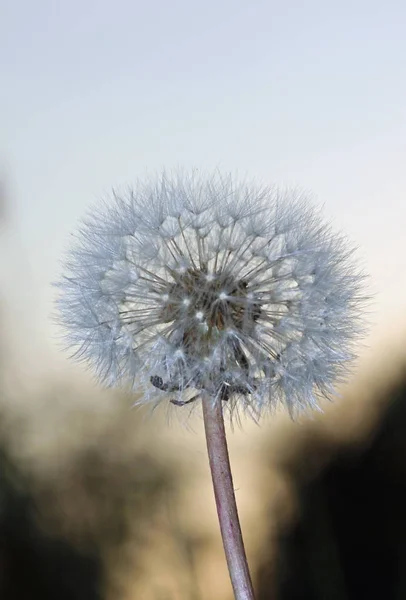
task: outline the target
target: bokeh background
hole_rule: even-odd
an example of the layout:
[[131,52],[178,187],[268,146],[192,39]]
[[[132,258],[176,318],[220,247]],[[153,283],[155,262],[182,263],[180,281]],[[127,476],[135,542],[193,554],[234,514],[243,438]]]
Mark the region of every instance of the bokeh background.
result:
[[65,599],[226,600],[232,598],[220,542],[200,420],[197,415],[185,426],[158,413],[152,417],[131,408],[132,398],[121,391],[102,390],[82,367],[71,363],[58,347],[58,329],[52,318],[54,290],[50,284],[60,276],[60,258],[80,217],[97,199],[163,167],[216,168],[308,190],[337,230],[344,231],[358,246],[359,263],[370,276],[369,332],[359,345],[359,359],[339,401],[317,414],[293,423],[283,414],[229,433],[237,497],[257,598],[333,600],[367,598],[406,599],[406,391],[405,353],[406,257],[404,237],[406,181],[406,7],[402,1],[283,2],[226,0],[198,2],[182,0],[67,2],[4,0],[0,11],[0,599],[60,598]]

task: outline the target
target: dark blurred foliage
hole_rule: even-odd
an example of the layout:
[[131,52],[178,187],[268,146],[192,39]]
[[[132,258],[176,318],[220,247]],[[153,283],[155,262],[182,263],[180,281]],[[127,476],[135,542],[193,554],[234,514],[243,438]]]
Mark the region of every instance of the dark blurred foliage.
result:
[[[309,438],[300,450],[300,459],[293,460],[287,468],[298,489],[299,512],[297,521],[280,536],[277,565],[268,565],[264,559],[257,575],[257,600],[276,598],[280,600],[354,600],[367,599],[406,600],[406,379],[404,375],[380,400],[385,402],[386,407],[377,427],[366,442],[335,450],[326,463],[323,454],[331,455],[331,448],[326,440]],[[324,465],[314,479],[306,480],[308,465],[318,461]],[[275,589],[275,572],[277,577],[276,593],[269,591]]]
[[101,598],[102,564],[98,553],[81,553],[71,544],[63,539],[53,539],[43,534],[37,524],[37,510],[27,483],[3,449],[0,454],[0,598],[9,600],[52,599],[56,597],[67,600],[72,598],[94,600]]
[[[108,594],[119,597],[119,579],[112,577],[110,571],[120,566],[121,571],[130,570],[134,583],[141,568],[139,561],[147,540],[148,530],[153,527],[157,511],[172,493],[174,477],[168,468],[163,468],[157,460],[140,453],[120,454],[109,451],[108,445],[98,439],[98,443],[77,452],[59,472],[40,476],[28,473],[14,460],[4,444],[0,443],[0,598],[8,600],[52,599],[73,600],[100,600]],[[111,556],[116,557],[116,564],[112,564]],[[131,541],[131,552],[125,545]]]
[[[53,599],[97,600],[105,597],[107,582],[106,558],[116,552],[124,569],[126,559],[133,577],[137,577],[137,552],[142,552],[146,530],[153,520],[156,508],[170,491],[168,474],[149,457],[135,455],[132,460],[112,461],[104,455],[105,447],[86,449],[78,455],[67,470],[56,478],[33,480],[17,467],[4,447],[0,452],[0,597],[8,600]],[[126,556],[125,545],[130,538],[133,542],[131,556]]]

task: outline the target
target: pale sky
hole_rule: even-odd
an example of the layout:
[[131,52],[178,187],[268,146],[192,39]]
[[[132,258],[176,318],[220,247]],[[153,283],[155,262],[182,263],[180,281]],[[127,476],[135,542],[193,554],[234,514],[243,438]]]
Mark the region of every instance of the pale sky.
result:
[[39,341],[54,352],[53,329],[48,316],[52,308],[50,282],[59,277],[59,259],[78,220],[89,206],[115,186],[125,185],[147,172],[179,166],[229,170],[284,185],[298,185],[310,190],[324,207],[324,216],[356,243],[374,294],[374,327],[399,324],[406,301],[406,21],[406,3],[400,1],[292,1],[170,0],[95,2],[85,1],[3,0],[0,10],[0,53],[1,75],[0,108],[0,164],[12,199],[13,234],[8,236],[1,263],[20,323],[32,320]]

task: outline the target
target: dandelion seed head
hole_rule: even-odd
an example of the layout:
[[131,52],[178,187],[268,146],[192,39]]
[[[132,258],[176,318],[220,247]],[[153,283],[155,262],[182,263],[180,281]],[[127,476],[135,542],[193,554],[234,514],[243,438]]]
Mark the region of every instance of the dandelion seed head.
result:
[[63,325],[68,345],[75,349],[76,356],[91,364],[100,378],[112,386],[130,382],[137,392],[142,391],[142,402],[166,402],[173,397],[179,402],[206,394],[233,410],[244,409],[256,417],[282,403],[293,413],[318,406],[320,396],[333,397],[335,383],[344,377],[353,354],[353,343],[362,331],[362,277],[355,268],[351,249],[344,238],[333,233],[302,194],[237,182],[219,175],[200,177],[194,174],[162,175],[151,181],[139,184],[124,195],[114,194],[112,201],[96,209],[83,221],[73,246],[67,255],[58,298],[59,320]]

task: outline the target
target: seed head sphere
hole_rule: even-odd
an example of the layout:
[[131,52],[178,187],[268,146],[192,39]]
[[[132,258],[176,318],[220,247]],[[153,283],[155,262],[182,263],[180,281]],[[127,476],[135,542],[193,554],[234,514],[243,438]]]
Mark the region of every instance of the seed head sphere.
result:
[[93,210],[83,222],[65,261],[63,278],[59,283],[58,311],[68,345],[74,348],[76,356],[91,364],[99,377],[110,385],[131,384],[141,403],[171,402],[179,406],[195,403],[205,394],[230,409],[231,414],[242,409],[256,417],[282,403],[294,414],[304,408],[317,408],[320,396],[332,397],[334,384],[343,377],[353,356],[352,344],[361,330],[362,279],[352,260],[353,250],[344,238],[333,233],[303,194],[234,180],[218,173],[206,177],[193,173],[160,174],[122,195],[114,193],[112,199]]

